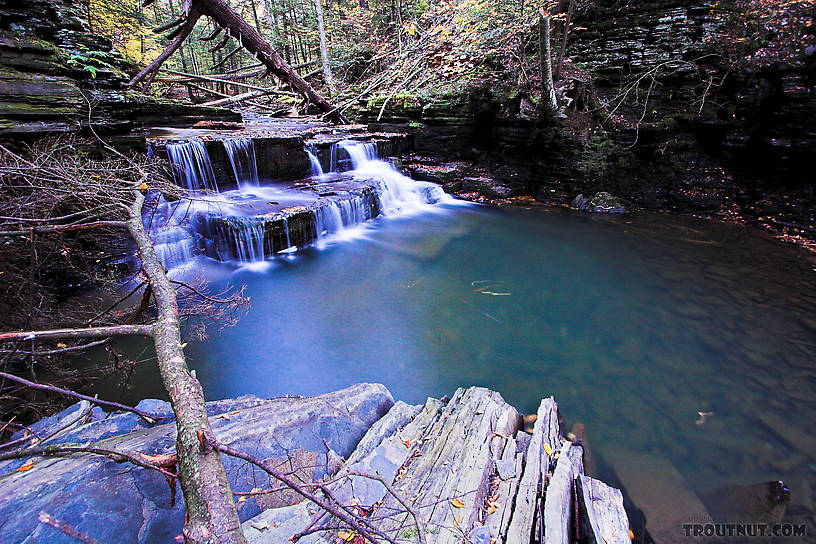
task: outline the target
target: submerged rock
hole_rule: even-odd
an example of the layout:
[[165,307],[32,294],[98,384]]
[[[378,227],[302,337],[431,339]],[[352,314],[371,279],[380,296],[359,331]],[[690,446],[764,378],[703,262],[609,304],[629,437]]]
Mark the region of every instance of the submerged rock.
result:
[[625,209],[624,202],[619,198],[604,191],[596,193],[592,198],[585,197],[582,193],[576,196],[571,205],[578,210],[593,213],[613,213],[617,214],[624,213]]
[[[184,523],[183,495],[177,491],[174,505],[164,476],[153,471],[88,454],[63,458],[39,457],[0,462],[0,542],[66,544],[74,541],[37,522],[38,512],[44,511],[102,542],[125,544],[171,542],[181,533]],[[214,433],[221,442],[283,467],[297,478],[308,481],[327,475],[327,446],[343,457],[348,457],[367,430],[391,408],[394,400],[383,385],[361,384],[336,392],[309,398],[287,397],[267,400],[249,396],[206,404]],[[169,418],[149,427],[132,413],[114,413],[105,417],[95,411],[91,413],[93,421],[61,431],[47,443],[96,443],[98,447],[154,455],[168,454],[175,451],[175,424],[168,404],[159,401],[143,402],[139,407]],[[245,493],[269,480],[266,474],[235,458],[223,457],[232,491]],[[269,493],[249,498],[238,505],[241,520],[249,519],[270,506],[282,506],[296,501]],[[41,436],[46,436],[86,411],[77,404],[36,429]],[[20,473],[16,470],[31,459],[33,467]]]

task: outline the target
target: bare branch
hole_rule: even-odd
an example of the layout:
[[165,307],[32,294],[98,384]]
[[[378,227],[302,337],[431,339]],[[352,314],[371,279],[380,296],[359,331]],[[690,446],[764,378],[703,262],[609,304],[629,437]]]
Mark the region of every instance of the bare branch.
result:
[[103,338],[114,336],[150,336],[154,333],[151,325],[114,325],[99,327],[55,329],[51,330],[11,332],[0,333],[0,342],[5,342],[21,340],[31,340],[38,341],[43,340],[68,339]]
[[46,524],[70,537],[83,543],[84,544],[101,544],[99,541],[79,531],[70,525],[50,515],[43,511],[41,511],[38,516],[38,520],[42,523]]
[[135,408],[113,402],[101,400],[55,386],[36,383],[5,372],[0,372],[0,377],[13,381],[34,389],[53,392],[87,401],[97,405],[104,406],[115,409],[134,413],[138,415],[147,422],[152,424],[163,417],[154,416]]

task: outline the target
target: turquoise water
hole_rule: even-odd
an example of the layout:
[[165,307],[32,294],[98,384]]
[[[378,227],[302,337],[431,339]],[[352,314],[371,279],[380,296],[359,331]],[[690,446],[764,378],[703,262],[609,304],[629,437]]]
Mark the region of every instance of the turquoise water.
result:
[[[208,341],[190,341],[186,351],[209,399],[252,393],[263,396],[322,393],[362,381],[383,382],[396,398],[420,404],[428,396],[451,394],[457,386],[480,385],[495,389],[523,412],[534,412],[541,397],[555,395],[566,423],[584,422],[594,454],[601,460],[612,449],[635,451],[669,461],[697,493],[719,486],[783,479],[792,490],[791,516],[812,522],[816,463],[811,445],[816,427],[816,264],[805,252],[782,247],[756,230],[687,218],[659,215],[599,217],[558,210],[495,210],[481,207],[441,206],[436,212],[377,220],[355,231],[353,239],[304,250],[252,270],[201,261],[194,269],[217,289],[227,284],[246,285],[252,308],[237,326],[220,331],[211,327]],[[164,396],[154,365],[139,365],[125,400]],[[710,413],[700,425],[698,412]]]

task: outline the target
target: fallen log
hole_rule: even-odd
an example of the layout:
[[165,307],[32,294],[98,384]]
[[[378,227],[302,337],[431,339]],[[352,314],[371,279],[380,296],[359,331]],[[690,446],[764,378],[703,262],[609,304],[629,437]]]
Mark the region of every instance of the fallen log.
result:
[[[148,87],[164,62],[179,48],[192,31],[199,18],[206,16],[210,18],[216,26],[224,28],[227,35],[237,39],[241,47],[245,48],[255,59],[266,67],[265,75],[271,73],[304,97],[309,104],[313,103],[334,122],[344,124],[348,122],[342,113],[311,87],[291,66],[286,63],[267,41],[262,38],[256,29],[249,24],[223,0],[184,0],[183,5],[184,22],[178,26],[173,42],[151,63],[129,82],[130,88],[147,78],[144,89]],[[144,0],[143,7],[151,4],[156,0]],[[223,46],[219,43],[216,48]]]

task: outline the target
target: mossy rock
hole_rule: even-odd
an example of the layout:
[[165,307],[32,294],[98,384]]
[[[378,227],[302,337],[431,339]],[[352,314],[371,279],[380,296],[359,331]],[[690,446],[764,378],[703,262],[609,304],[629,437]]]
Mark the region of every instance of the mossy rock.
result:
[[585,197],[581,193],[572,201],[572,206],[578,210],[593,213],[607,213],[620,214],[625,212],[625,204],[623,200],[604,191],[596,193],[592,198]]

